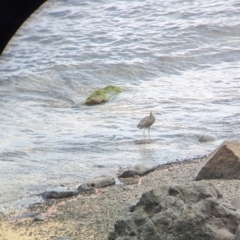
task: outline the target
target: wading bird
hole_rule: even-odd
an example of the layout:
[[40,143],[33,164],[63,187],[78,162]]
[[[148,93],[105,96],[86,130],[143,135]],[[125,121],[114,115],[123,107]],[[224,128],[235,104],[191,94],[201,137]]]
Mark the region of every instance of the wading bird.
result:
[[145,128],[148,128],[149,139],[150,137],[150,129],[151,125],[155,122],[155,117],[153,112],[150,112],[150,116],[147,116],[142,119],[139,123],[137,127],[141,129],[144,128],[143,133],[144,139],[145,137]]

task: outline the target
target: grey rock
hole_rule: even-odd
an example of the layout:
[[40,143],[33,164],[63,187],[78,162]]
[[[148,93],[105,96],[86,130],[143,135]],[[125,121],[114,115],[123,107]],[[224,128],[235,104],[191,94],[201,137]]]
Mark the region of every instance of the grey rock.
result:
[[53,199],[66,198],[74,196],[78,194],[78,191],[74,189],[70,189],[63,187],[59,187],[61,188],[57,188],[50,190],[46,191],[41,194],[44,199]]
[[105,176],[96,177],[86,181],[86,182],[83,183],[77,188],[80,193],[90,191],[95,189],[96,188],[102,188],[110,185],[114,185],[115,184],[115,180],[112,176],[104,175]]
[[238,211],[240,208],[240,196],[236,196],[236,197],[232,199],[230,203],[231,203],[232,207],[233,205]]
[[235,233],[240,222],[240,215],[235,211],[233,206],[223,201],[222,196],[210,183],[202,181],[200,182],[192,182],[185,185],[165,186],[161,186],[143,194],[136,206],[125,216],[116,222],[114,227],[114,231],[109,234],[108,240],[142,240],[146,239],[151,240],[211,240],[233,240]]
[[195,178],[195,180],[210,179],[240,179],[240,142],[238,141],[225,141],[214,151],[205,159],[201,165]]
[[131,177],[135,175],[136,175],[142,176],[149,173],[150,172],[155,170],[157,168],[155,167],[151,166],[147,164],[140,164],[136,165],[132,168],[124,170],[118,177],[121,178],[126,178]]
[[199,139],[199,142],[209,142],[214,141],[217,139],[215,137],[208,135],[201,135]]

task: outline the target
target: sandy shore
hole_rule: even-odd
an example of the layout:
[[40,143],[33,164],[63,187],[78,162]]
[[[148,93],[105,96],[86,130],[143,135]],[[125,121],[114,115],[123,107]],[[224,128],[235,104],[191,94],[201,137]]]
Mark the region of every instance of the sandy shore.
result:
[[[41,213],[41,218],[36,220],[44,220],[42,221],[33,221],[33,218],[26,218],[16,221],[11,221],[12,216],[17,213],[6,214],[0,217],[0,239],[9,240],[38,240],[45,240],[53,239],[58,236],[68,236],[73,239],[82,240],[98,239],[100,240],[107,239],[108,233],[113,230],[115,221],[128,212],[130,205],[138,201],[143,193],[159,185],[182,184],[193,181],[202,159],[195,159],[182,162],[159,166],[156,170],[141,178],[137,176],[133,178],[126,179],[122,179],[124,184],[120,184],[97,190],[94,194],[75,197],[63,200],[51,200],[44,204],[37,204],[29,207],[26,211],[33,211]],[[224,200],[229,201],[234,197],[240,194],[240,180],[208,180],[223,194]]]

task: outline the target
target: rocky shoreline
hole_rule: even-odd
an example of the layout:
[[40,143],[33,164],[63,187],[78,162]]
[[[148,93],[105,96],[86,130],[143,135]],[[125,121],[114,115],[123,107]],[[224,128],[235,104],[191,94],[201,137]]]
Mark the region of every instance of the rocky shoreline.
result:
[[[103,188],[97,189],[93,192],[76,196],[70,198],[58,200],[59,199],[51,199],[41,204],[34,204],[25,209],[25,216],[18,213],[8,213],[1,216],[0,223],[0,239],[21,239],[25,240],[50,239],[60,240],[67,239],[94,239],[98,240],[108,239],[109,232],[113,231],[115,222],[121,217],[128,213],[130,208],[139,200],[143,193],[148,191],[161,185],[166,185],[185,184],[194,181],[194,179],[203,159],[192,159],[181,162],[176,162],[159,166],[153,171],[144,176],[136,176],[125,178],[121,178],[122,184],[113,185]],[[216,179],[214,180],[203,180],[211,183],[217,189],[221,192],[225,201],[229,202],[235,197],[240,194],[240,180],[232,180]]]

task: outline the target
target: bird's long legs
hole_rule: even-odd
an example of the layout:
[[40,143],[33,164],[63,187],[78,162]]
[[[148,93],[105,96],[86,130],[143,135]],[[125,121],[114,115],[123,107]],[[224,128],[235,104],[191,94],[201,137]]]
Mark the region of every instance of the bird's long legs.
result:
[[[150,126],[148,129],[148,133],[149,139],[151,139],[150,132]],[[146,137],[145,134],[145,129],[144,127],[143,134],[144,139]]]
[[148,128],[149,140],[151,138],[150,135],[150,127]]

